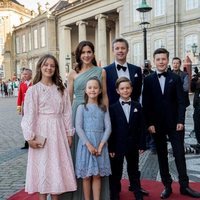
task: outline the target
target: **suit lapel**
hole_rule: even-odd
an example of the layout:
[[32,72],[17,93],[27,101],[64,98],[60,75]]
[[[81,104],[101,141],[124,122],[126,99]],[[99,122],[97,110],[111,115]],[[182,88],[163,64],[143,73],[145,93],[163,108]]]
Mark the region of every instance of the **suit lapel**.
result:
[[133,101],[131,101],[131,105],[129,117],[129,123],[131,123],[131,120],[133,117],[135,107]]
[[[154,72],[153,77],[154,81],[153,79],[153,84],[156,91],[156,93],[160,94],[162,95],[162,91],[158,77],[156,72]],[[158,92],[159,92],[160,93],[158,93]]]
[[120,115],[124,117],[123,118],[128,124],[126,117],[126,116],[122,107],[121,103],[118,101],[119,113],[119,117]]
[[117,71],[115,65],[115,61],[112,65],[111,69],[112,79],[115,83],[118,78],[118,76]]
[[169,81],[171,78],[170,73],[168,71],[167,74],[165,82],[164,91],[164,95],[167,94],[168,87],[169,83]]
[[130,79],[133,84],[134,82],[134,78],[136,74],[135,73],[135,68],[134,67],[130,67],[132,66],[128,63],[127,62],[129,73]]

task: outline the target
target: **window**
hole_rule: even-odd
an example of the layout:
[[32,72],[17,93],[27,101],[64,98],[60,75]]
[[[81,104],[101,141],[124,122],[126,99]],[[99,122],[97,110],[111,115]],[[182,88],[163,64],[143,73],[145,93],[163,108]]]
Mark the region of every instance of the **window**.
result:
[[43,27],[45,26],[41,27],[41,47],[45,47],[46,43],[45,38],[46,40],[45,35],[45,27]]
[[16,52],[17,54],[20,53],[20,38],[18,37],[16,37]]
[[38,33],[36,28],[34,31],[34,49],[37,49],[38,47]]
[[164,48],[165,47],[165,43],[163,39],[158,39],[154,41],[154,49],[160,48]]
[[155,7],[154,5],[155,9],[154,8],[155,12],[155,16],[157,16],[155,17],[165,15],[166,9],[166,5],[165,1],[167,0],[155,0]]
[[0,54],[2,54],[4,50],[4,44],[3,37],[0,37]]
[[137,9],[140,5],[141,0],[140,2],[140,0],[133,0],[133,7],[134,9],[135,8],[134,10],[133,8],[133,17],[133,21],[136,22],[140,21],[140,14],[138,10],[137,12],[136,7]]
[[186,0],[186,10],[191,10],[197,8],[198,8],[198,0]]
[[22,52],[26,52],[26,40],[25,35],[26,34],[22,35]]
[[28,41],[29,49],[30,52],[32,48],[32,44],[31,41],[32,43],[31,38],[31,33],[29,33],[28,35],[28,39],[29,43]]
[[185,37],[185,53],[187,53],[191,52],[192,48],[191,50],[192,47],[191,47],[194,43],[197,44],[198,44],[198,35],[196,34],[192,34]]
[[143,53],[142,49],[143,51],[142,43],[135,43],[133,46],[133,59],[135,60],[132,62],[139,66],[143,65],[143,56],[142,51]]

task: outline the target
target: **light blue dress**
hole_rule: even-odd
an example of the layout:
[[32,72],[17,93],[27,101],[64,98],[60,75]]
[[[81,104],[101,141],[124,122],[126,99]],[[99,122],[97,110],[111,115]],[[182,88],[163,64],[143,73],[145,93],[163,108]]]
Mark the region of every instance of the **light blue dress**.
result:
[[[75,125],[76,129],[76,133],[78,134],[79,138],[76,157],[76,176],[79,178],[83,178],[93,176],[93,175],[108,176],[111,174],[110,164],[108,151],[107,142],[111,132],[111,126],[109,114],[108,112],[104,112],[98,105],[94,104],[87,104],[85,107],[83,104],[78,107],[76,114],[76,121]],[[88,149],[86,145],[87,142],[91,143],[97,150],[100,143],[103,142],[105,143],[100,156],[96,156],[91,154]]]

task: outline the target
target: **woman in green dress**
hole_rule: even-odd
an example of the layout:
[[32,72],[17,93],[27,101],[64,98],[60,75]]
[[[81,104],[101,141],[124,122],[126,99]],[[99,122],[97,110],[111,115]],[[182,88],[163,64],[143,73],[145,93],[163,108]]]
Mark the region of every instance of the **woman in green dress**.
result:
[[[106,76],[105,72],[102,68],[97,66],[97,64],[94,53],[94,45],[89,41],[81,41],[77,47],[75,52],[76,60],[77,64],[74,70],[71,70],[71,71],[68,78],[68,88],[72,104],[73,116],[73,122],[75,122],[75,117],[77,108],[80,104],[84,103],[84,92],[86,84],[89,78],[94,77],[98,77],[102,84],[102,88],[103,98],[105,105],[108,105],[108,99],[106,89]],[[109,190],[109,178],[105,176],[102,180],[101,197],[102,200],[108,200],[110,199]],[[84,199],[82,187],[81,179],[76,181],[78,181],[78,187],[77,191],[70,195],[73,197],[66,199],[78,200],[82,200]],[[72,157],[75,165],[76,156],[76,153],[78,141],[78,136],[79,135],[75,134],[73,139],[72,152]]]

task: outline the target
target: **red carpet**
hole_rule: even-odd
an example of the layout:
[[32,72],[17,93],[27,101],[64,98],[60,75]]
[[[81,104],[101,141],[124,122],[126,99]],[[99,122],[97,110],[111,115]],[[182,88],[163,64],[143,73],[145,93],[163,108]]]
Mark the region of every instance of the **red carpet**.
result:
[[[163,188],[163,186],[161,182],[154,181],[148,180],[142,180],[142,187],[147,190],[148,190],[150,194],[148,197],[144,197],[144,200],[160,200],[160,193],[162,192]],[[9,198],[7,199],[10,200],[38,200],[37,195],[37,194],[28,195],[23,189]],[[179,185],[177,182],[173,182],[172,189],[173,187],[173,193],[170,197],[169,199],[172,200],[194,200],[194,199],[180,194],[179,191]],[[133,193],[128,191],[128,187],[129,183],[128,180],[122,180],[122,186],[123,184],[121,195],[120,193],[121,200],[134,200],[134,196]],[[198,191],[200,191],[200,182],[196,183],[190,183],[190,186],[194,189]]]

